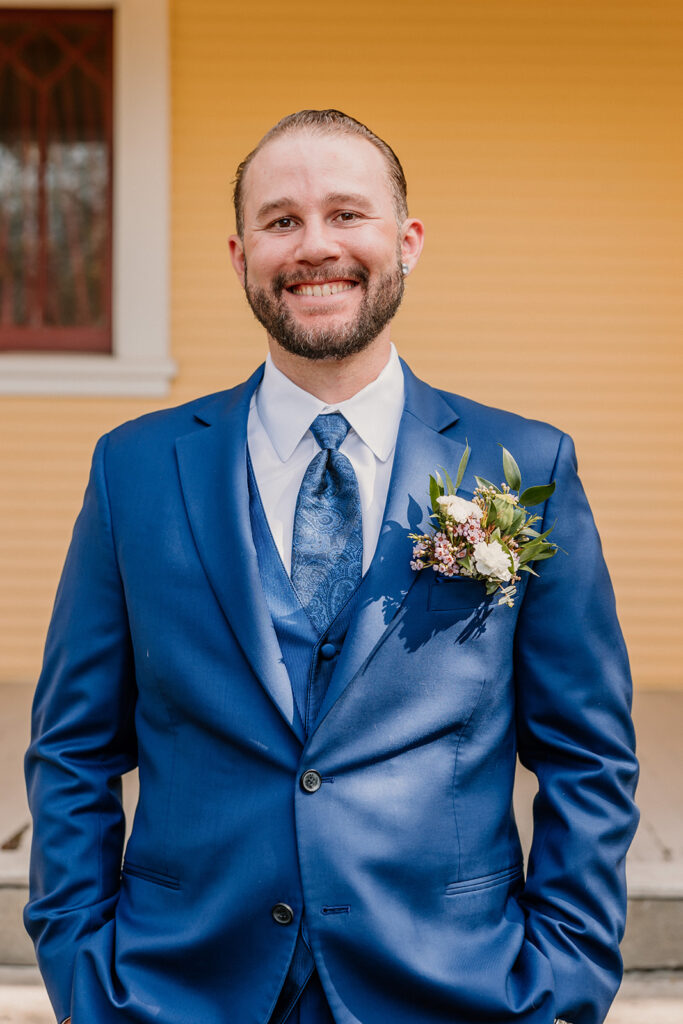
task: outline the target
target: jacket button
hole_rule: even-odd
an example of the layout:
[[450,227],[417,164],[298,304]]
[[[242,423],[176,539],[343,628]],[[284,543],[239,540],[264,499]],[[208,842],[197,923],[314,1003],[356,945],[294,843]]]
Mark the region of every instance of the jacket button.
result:
[[325,660],[330,660],[337,654],[337,650],[334,644],[327,642],[320,647],[320,656]]
[[277,903],[272,909],[271,914],[275,922],[284,926],[291,924],[294,919],[294,913],[291,907],[284,903]]
[[312,769],[308,769],[302,775],[300,781],[301,786],[304,791],[308,793],[313,793],[317,791],[322,784],[322,778],[318,771]]

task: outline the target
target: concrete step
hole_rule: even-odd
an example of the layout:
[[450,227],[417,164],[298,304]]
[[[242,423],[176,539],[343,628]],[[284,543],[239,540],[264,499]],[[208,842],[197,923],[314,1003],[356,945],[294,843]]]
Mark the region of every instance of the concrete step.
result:
[[[675,974],[641,974],[627,975],[604,1024],[680,1024],[683,1020],[683,978]],[[0,969],[0,1024],[54,1024],[54,1015],[37,971],[31,968],[15,969]]]

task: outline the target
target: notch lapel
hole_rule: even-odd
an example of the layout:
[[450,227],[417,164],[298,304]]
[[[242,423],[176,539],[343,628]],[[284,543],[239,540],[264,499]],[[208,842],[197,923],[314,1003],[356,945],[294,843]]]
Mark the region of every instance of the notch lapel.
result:
[[250,379],[231,393],[222,405],[216,404],[216,415],[196,416],[205,426],[177,439],[176,448],[182,490],[189,520],[202,565],[226,618],[255,673],[289,726],[303,744],[305,733],[294,701],[291,683],[285,666],[262,588],[256,551],[251,531],[247,474],[247,424],[250,400],[263,374],[262,365]]
[[438,392],[414,376],[403,362],[405,384],[405,403],[397,437],[396,450],[383,522],[374,557],[359,590],[357,610],[348,632],[318,719],[318,726],[375,648],[403,603],[418,574],[410,568],[412,545],[408,533],[424,533],[430,523],[428,489],[429,475],[442,465],[454,477],[466,445],[441,433],[458,420],[458,415]]

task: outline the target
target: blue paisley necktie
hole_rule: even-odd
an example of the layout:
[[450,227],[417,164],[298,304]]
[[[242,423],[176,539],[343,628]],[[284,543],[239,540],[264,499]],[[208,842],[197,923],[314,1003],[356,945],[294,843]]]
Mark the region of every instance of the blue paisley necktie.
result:
[[310,429],[322,450],[315,455],[308,466],[299,491],[294,518],[291,579],[301,603],[315,627],[321,635],[358,587],[362,574],[362,523],[358,481],[349,459],[337,450],[349,431],[349,424],[341,413],[318,415]]

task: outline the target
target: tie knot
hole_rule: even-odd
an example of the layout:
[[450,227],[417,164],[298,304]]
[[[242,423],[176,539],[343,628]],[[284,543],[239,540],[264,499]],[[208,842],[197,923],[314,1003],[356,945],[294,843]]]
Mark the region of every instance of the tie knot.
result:
[[318,415],[309,428],[322,449],[338,449],[348,433],[349,424],[341,413],[333,413]]

